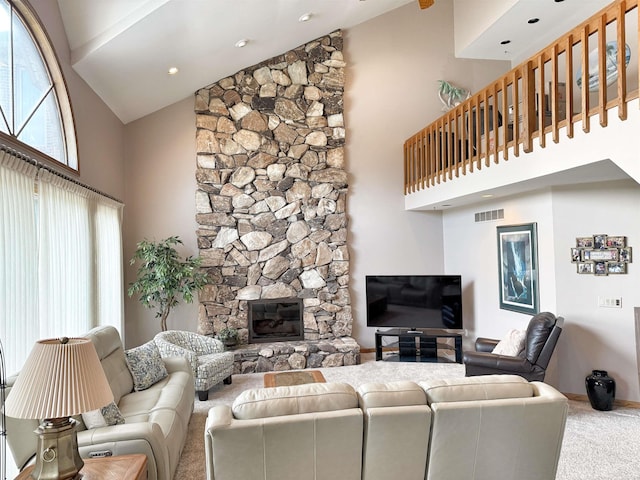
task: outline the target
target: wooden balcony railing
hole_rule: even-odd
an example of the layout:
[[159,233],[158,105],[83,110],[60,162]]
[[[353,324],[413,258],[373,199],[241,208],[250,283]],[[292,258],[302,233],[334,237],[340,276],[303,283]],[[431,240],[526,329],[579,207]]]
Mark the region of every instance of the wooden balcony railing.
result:
[[[617,0],[594,16],[471,97],[405,141],[404,148],[404,194],[409,194],[508,160],[510,151],[517,157],[521,151],[527,153],[533,150],[536,137],[540,147],[544,148],[549,132],[553,142],[560,142],[560,128],[565,128],[566,137],[573,138],[575,124],[579,121],[584,132],[590,132],[590,117],[598,115],[600,125],[607,127],[609,110],[617,106],[619,119],[626,120],[628,102],[638,97],[639,74],[629,75],[627,69],[630,60],[638,71],[640,18],[637,0]],[[589,75],[594,69],[596,60],[598,74]]]

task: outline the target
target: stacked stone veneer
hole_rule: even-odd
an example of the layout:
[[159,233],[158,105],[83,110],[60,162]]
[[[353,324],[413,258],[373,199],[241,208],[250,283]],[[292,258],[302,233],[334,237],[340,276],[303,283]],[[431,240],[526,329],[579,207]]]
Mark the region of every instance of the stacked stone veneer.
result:
[[[196,196],[199,250],[212,281],[200,294],[199,332],[212,335],[225,326],[238,327],[243,343],[247,342],[247,300],[293,297],[302,298],[304,303],[304,342],[293,345],[243,346],[237,352],[237,371],[301,368],[316,365],[321,355],[326,364],[342,364],[344,357],[329,356],[335,353],[347,354],[348,362],[357,357],[360,348],[351,338],[352,318],[349,288],[349,253],[347,247],[347,216],[345,211],[348,180],[344,155],[345,129],[343,113],[344,67],[341,32],[338,31],[255,66],[248,68],[196,92],[195,106],[197,127],[197,189]],[[296,352],[305,358],[304,367],[299,357]]]

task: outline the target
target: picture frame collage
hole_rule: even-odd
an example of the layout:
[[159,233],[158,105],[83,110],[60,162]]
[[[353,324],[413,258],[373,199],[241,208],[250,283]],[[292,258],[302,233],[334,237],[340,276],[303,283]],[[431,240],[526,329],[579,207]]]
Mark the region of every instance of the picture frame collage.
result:
[[615,274],[626,274],[628,269],[628,264],[632,262],[632,248],[627,245],[627,240],[626,236],[598,234],[590,236],[576,237],[576,246],[571,248],[571,262],[576,264],[576,270],[578,274],[590,274],[598,276],[603,276]]

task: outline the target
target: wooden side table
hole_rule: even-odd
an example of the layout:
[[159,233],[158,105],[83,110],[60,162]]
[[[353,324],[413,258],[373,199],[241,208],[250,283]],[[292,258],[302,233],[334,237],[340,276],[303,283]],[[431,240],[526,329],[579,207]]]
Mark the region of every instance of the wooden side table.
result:
[[[143,454],[131,454],[106,457],[83,459],[84,465],[80,472],[82,480],[147,480],[147,457]],[[15,480],[26,480],[31,478],[30,474],[35,466],[30,466],[23,470]]]

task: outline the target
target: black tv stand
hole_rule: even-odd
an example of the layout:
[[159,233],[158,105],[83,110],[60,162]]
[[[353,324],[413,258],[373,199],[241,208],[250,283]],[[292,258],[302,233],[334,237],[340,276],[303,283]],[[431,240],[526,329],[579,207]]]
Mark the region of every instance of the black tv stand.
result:
[[[462,335],[459,333],[453,333],[443,330],[428,330],[424,331],[395,328],[384,331],[376,330],[375,337],[376,361],[382,360],[397,361],[430,362],[438,362],[449,361],[445,358],[438,355],[438,351],[447,350],[452,350],[451,345],[444,342],[438,342],[438,339],[448,338],[452,338],[454,343],[453,348],[455,352],[455,362],[462,363]],[[383,358],[382,343],[382,337],[397,337],[398,355],[389,355]]]

